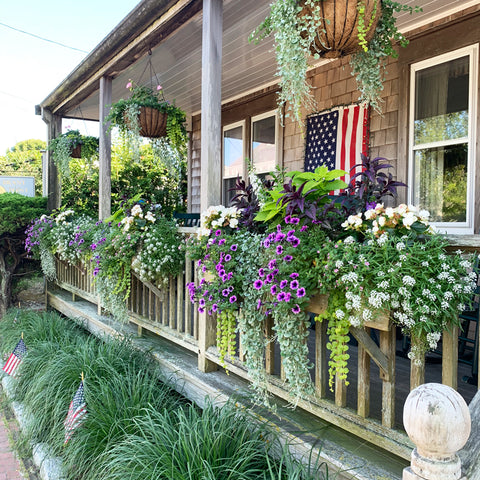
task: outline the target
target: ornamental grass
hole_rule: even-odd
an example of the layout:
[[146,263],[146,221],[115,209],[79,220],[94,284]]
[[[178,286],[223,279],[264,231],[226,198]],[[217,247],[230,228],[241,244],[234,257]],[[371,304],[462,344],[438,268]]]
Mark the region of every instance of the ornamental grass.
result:
[[[38,313],[11,309],[0,323],[0,338],[2,354],[7,356],[23,333],[28,352],[20,365],[13,399],[20,402],[31,412],[23,443],[23,449],[34,443],[47,443],[52,455],[62,457],[66,479],[73,480],[156,479],[180,480],[185,479],[280,479],[284,480],[328,478],[328,469],[322,464],[303,465],[282,446],[276,433],[266,424],[259,424],[252,414],[230,403],[221,408],[209,405],[203,410],[192,404],[174,390],[170,382],[163,378],[152,356],[134,348],[131,341],[90,336],[80,325],[53,312]],[[84,375],[84,390],[87,416],[65,445],[64,421],[72,398],[79,384],[81,371]]]

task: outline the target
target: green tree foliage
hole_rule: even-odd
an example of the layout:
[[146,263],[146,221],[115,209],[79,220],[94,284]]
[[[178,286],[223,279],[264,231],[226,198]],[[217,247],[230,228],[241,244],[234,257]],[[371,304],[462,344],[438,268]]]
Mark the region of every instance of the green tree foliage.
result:
[[33,176],[35,179],[35,191],[36,195],[40,195],[42,190],[42,156],[41,151],[46,149],[46,142],[35,139],[31,139],[19,142],[9,149],[4,156],[0,156],[0,175],[17,176]]
[[[127,147],[121,144],[114,145],[112,151],[112,169],[111,173],[112,203],[112,211],[120,210],[122,201],[140,195],[147,201],[155,205],[161,205],[161,213],[169,218],[174,211],[184,211],[186,198],[186,162],[179,154],[161,142],[154,145],[148,144],[141,146],[141,162],[137,162],[132,159]],[[70,163],[70,177],[62,180],[62,207],[74,209],[76,213],[83,213],[93,217],[98,215],[98,180],[99,176],[98,163],[90,159],[73,159]]]
[[46,198],[40,197],[28,197],[15,193],[5,193],[0,196],[0,317],[3,315],[10,304],[11,298],[11,287],[12,277],[20,263],[22,258],[26,256],[24,245],[25,235],[25,231],[29,223],[34,219],[46,213]]

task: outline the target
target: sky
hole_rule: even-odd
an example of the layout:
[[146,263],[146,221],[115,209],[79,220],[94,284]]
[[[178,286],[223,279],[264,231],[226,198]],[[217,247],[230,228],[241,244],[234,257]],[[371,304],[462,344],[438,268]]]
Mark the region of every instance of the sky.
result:
[[[84,0],[80,1],[62,0],[0,0],[0,156],[20,141],[31,139],[47,140],[47,128],[41,117],[35,115],[35,105],[41,103],[69,74],[115,27],[141,0]],[[64,120],[64,128],[80,129],[84,134],[98,136],[98,124],[92,122],[72,121]],[[63,44],[72,48],[67,48],[51,42]],[[36,37],[41,37],[51,41],[42,40]]]

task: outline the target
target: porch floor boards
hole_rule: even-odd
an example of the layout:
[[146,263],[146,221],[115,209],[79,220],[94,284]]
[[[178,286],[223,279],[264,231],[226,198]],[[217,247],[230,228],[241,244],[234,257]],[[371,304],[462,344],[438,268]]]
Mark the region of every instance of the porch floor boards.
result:
[[[382,479],[401,480],[403,468],[407,466],[408,462],[318,418],[313,416],[299,408],[292,410],[283,400],[274,399],[277,409],[276,415],[263,408],[254,407],[259,419],[271,422],[288,442],[297,455],[306,458],[314,446],[314,459],[317,454],[320,462],[328,462],[330,473],[338,469],[338,480],[375,480]],[[120,326],[107,317],[98,315],[95,306],[84,300],[72,301],[71,294],[61,290],[48,293],[48,305],[69,317],[80,319],[86,328],[96,335],[128,335],[132,337],[135,345],[141,349],[152,351],[166,375],[172,379],[177,390],[188,398],[201,406],[204,405],[207,397],[216,404],[221,404],[233,397],[239,404],[251,407],[248,384],[245,380],[231,373],[227,376],[223,369],[206,374],[198,371],[196,354],[179,347],[160,337],[145,331],[144,337],[138,338],[136,325]]]

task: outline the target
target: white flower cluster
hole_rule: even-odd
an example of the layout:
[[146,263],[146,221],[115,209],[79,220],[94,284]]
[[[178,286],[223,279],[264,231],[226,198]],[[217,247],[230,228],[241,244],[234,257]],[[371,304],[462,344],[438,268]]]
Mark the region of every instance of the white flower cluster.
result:
[[[125,233],[129,231],[131,227],[135,222],[136,219],[142,219],[149,223],[153,224],[156,220],[155,215],[149,210],[145,215],[140,205],[137,204],[133,206],[131,211],[131,215],[123,218],[120,223],[123,225],[122,230]],[[145,226],[139,228],[142,230],[145,230]]]
[[[395,208],[389,207],[385,208],[382,204],[378,204],[372,209],[368,210],[362,214],[361,212],[355,215],[350,215],[345,222],[341,225],[345,230],[370,231],[374,234],[380,236],[386,229],[401,228],[411,230],[412,225],[418,222],[423,224],[429,226],[428,220],[430,215],[428,211],[424,210],[418,211],[416,207],[411,205],[402,204]],[[433,228],[429,227],[426,233],[433,233]]]
[[69,209],[59,213],[56,218],[55,221],[57,225],[67,223],[67,217],[75,213],[73,210]]
[[139,252],[132,260],[132,268],[139,276],[141,280],[151,282],[160,287],[164,286],[168,280],[168,277],[174,273],[178,265],[182,264],[182,254],[179,248],[180,240],[175,238],[172,234],[167,235],[165,231],[156,229],[156,226],[146,230],[146,232],[142,237],[143,242],[142,247]]
[[238,226],[238,219],[241,213],[236,207],[226,207],[222,205],[211,206],[201,214],[200,221],[201,219],[201,225],[197,232],[198,236],[208,236],[214,228],[215,229],[224,227],[237,228]]

